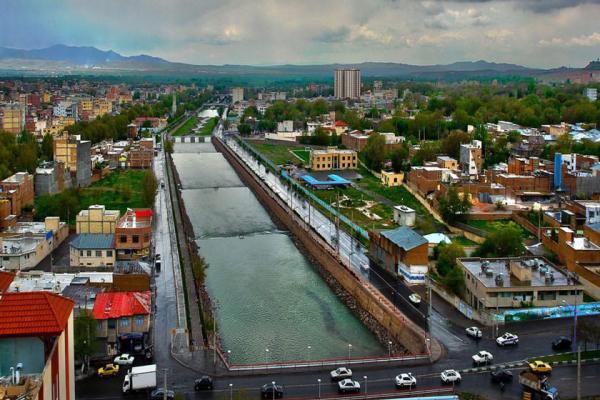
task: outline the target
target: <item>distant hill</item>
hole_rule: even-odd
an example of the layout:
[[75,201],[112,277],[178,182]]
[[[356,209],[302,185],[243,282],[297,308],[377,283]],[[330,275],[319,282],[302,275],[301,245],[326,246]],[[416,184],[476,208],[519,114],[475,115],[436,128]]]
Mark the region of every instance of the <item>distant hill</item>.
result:
[[125,74],[138,73],[164,75],[219,77],[262,77],[271,79],[304,78],[331,78],[334,69],[353,67],[359,68],[363,76],[384,78],[463,79],[502,76],[535,76],[549,73],[554,70],[535,69],[513,64],[488,62],[483,60],[455,62],[450,64],[426,65],[415,65],[385,62],[367,62],[355,64],[299,65],[254,66],[240,65],[197,65],[173,62],[147,55],[125,56],[111,50],[104,51],[93,47],[78,47],[58,44],[47,48],[30,50],[7,48],[0,47],[0,72],[18,71],[20,73],[41,74],[79,73],[110,74],[114,73]]

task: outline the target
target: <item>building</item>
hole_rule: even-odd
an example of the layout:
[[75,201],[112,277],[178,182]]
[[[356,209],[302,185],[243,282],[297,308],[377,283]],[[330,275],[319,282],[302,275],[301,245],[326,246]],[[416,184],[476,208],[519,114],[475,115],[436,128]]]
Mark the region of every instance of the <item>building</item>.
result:
[[138,209],[134,210],[128,210],[119,221],[115,229],[115,235],[116,241],[115,246],[117,253],[118,260],[125,260],[138,259],[149,255],[151,246],[152,230],[152,222],[153,212],[149,209]]
[[589,100],[589,101],[593,102],[597,100],[598,99],[597,92],[597,88],[587,87],[583,89],[583,96],[587,97]]
[[402,184],[404,176],[404,172],[385,171],[381,171],[381,181],[382,185],[389,187],[399,186]]
[[70,173],[68,171],[65,167],[64,163],[56,161],[48,161],[42,163],[36,170],[34,180],[35,196],[39,196],[47,194],[55,194],[72,186]]
[[[10,204],[10,213],[16,216],[20,216],[24,207],[34,204],[34,180],[32,175],[26,172],[18,172],[0,182],[0,200],[7,200]],[[0,215],[0,218],[4,218],[7,216]]]
[[[4,399],[40,399],[75,400],[75,378],[73,316],[74,302],[64,297],[46,292],[31,292],[27,293],[3,293],[0,297],[0,351],[2,358],[0,365],[0,376],[5,377],[0,392],[0,397]],[[19,372],[11,379],[12,373],[15,369]]]
[[244,99],[244,89],[241,87],[233,87],[231,90],[232,100],[232,104],[239,103],[241,103]]
[[438,166],[438,167],[447,169],[452,170],[458,170],[458,163],[455,159],[448,156],[445,156],[441,155],[436,157],[436,162]]
[[393,206],[393,218],[396,223],[402,226],[414,226],[416,219],[416,211],[404,205]]
[[480,258],[461,258],[456,261],[465,278],[465,297],[467,304],[479,312],[492,312],[496,310],[529,307],[552,307],[583,302],[583,286],[575,281],[544,258],[538,257],[511,258],[484,259]]
[[129,150],[127,160],[128,167],[134,169],[151,169],[153,165],[154,155],[154,151],[151,143],[150,149],[139,142],[132,145]]
[[26,113],[26,108],[23,104],[19,103],[11,103],[0,106],[0,130],[3,130],[12,133],[16,135],[21,133],[25,129]]
[[97,336],[101,338],[106,338],[108,343],[115,343],[120,335],[130,333],[148,333],[150,325],[151,299],[151,291],[145,291],[143,292],[107,292],[98,294],[95,301],[93,311],[93,315],[98,323]]
[[54,160],[63,162],[72,175],[73,179],[73,185],[79,187],[85,187],[91,184],[92,169],[91,160],[91,142],[86,140],[81,140],[80,135],[70,135],[64,130],[62,134],[54,138],[53,145]]
[[92,205],[86,210],[81,210],[76,218],[76,233],[79,234],[87,233],[102,234],[114,234],[121,213],[117,210],[106,210],[105,206],[101,205]]
[[470,143],[466,144],[460,144],[460,162],[463,172],[471,176],[479,174],[482,170],[483,161],[482,156],[482,145],[481,141],[474,140]]
[[96,234],[84,233],[76,236],[70,243],[70,267],[101,268],[112,267],[115,265],[116,257],[114,234]]
[[428,268],[428,243],[425,238],[407,226],[402,226],[396,229],[378,232],[376,231],[369,231],[370,246],[369,251],[369,258],[390,272],[403,277],[408,283],[424,283]]
[[356,169],[358,166],[358,158],[354,150],[340,150],[334,147],[329,147],[325,150],[310,150],[310,162],[309,167],[314,171],[328,171],[334,169]]
[[338,99],[348,99],[357,100],[360,98],[361,90],[361,75],[359,69],[336,69],[334,75],[334,97]]
[[354,150],[358,152],[362,151],[366,145],[369,137],[369,135],[365,134],[361,131],[356,130],[348,133],[343,134],[340,136],[341,140],[341,144],[347,148]]

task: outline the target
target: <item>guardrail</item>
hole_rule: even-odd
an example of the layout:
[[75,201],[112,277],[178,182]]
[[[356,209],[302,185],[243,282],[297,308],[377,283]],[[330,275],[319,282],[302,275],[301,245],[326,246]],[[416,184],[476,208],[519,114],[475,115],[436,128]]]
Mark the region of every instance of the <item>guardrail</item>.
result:
[[[431,387],[427,388],[423,388],[407,389],[400,391],[373,392],[365,393],[343,394],[337,394],[323,393],[318,398],[322,400],[334,399],[338,400],[347,399],[355,399],[359,398],[364,399],[386,399],[390,400],[397,399],[404,399],[408,398],[432,400],[459,400],[458,396],[454,394],[454,389],[451,387]],[[301,397],[289,397],[288,400],[299,400],[314,399],[318,396],[305,396]]]

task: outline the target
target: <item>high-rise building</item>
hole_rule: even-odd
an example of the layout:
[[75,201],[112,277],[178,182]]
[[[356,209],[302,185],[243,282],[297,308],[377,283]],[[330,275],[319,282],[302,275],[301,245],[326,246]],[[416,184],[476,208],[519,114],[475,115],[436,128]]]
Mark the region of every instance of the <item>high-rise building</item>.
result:
[[356,69],[336,69],[334,77],[334,97],[340,99],[360,99],[361,81],[360,70]]
[[87,140],[81,140],[80,135],[70,135],[64,130],[61,135],[54,138],[53,147],[54,160],[63,162],[74,178],[73,185],[77,187],[88,187],[91,183],[91,172],[92,168],[91,161],[91,142]]
[[232,103],[234,104],[240,102],[244,100],[244,89],[241,87],[233,87],[231,91],[232,95]]

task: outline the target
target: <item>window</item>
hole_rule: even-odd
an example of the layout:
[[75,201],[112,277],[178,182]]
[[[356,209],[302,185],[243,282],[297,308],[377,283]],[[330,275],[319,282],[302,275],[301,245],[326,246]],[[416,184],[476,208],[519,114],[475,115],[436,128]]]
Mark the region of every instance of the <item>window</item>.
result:
[[132,238],[132,242],[135,243],[139,243],[139,236],[137,235],[133,235]]
[[99,333],[102,329],[102,321],[98,320],[100,321],[97,321],[97,330]]
[[95,251],[95,256],[97,257],[101,257],[102,255],[102,251],[98,250]]
[[91,250],[87,250],[86,255],[87,257],[91,257],[92,253]]
[[115,329],[116,325],[115,320],[113,319],[108,319],[107,322],[108,325],[108,329]]
[[127,327],[129,325],[129,321],[128,318],[121,318],[120,321],[120,327]]
[[119,239],[120,243],[126,243],[127,241],[127,236],[125,235],[121,235]]
[[81,249],[79,252],[80,257],[83,257],[84,255],[84,253]]
[[106,252],[106,256],[108,257],[112,257],[113,255],[113,251],[111,250],[107,250]]
[[144,324],[144,316],[138,315],[136,316],[135,317],[135,322],[136,326],[143,326]]

